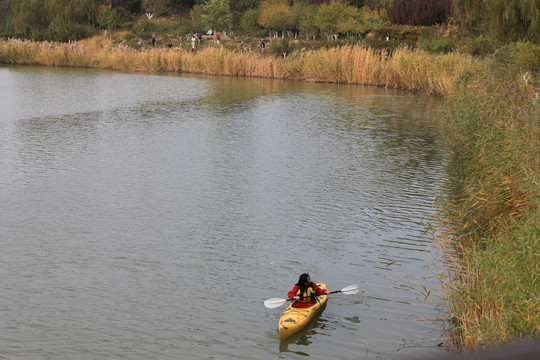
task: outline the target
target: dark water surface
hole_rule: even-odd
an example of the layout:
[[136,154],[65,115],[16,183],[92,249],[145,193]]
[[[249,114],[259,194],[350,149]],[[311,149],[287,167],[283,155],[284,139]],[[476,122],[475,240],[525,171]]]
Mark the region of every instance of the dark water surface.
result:
[[[439,124],[440,100],[432,97],[379,88],[239,78],[111,73],[87,70],[5,67],[0,72],[0,359],[302,359],[307,355],[315,359],[382,359],[433,358],[448,353],[442,322],[412,321],[445,316],[439,282],[433,272],[439,254],[426,231],[426,219],[433,210],[433,200],[443,189],[449,152]],[[304,271],[333,291],[355,283],[361,285],[359,295],[332,295],[324,312],[307,331],[280,344],[277,332],[278,317],[285,308],[265,309],[264,299],[284,296]]]

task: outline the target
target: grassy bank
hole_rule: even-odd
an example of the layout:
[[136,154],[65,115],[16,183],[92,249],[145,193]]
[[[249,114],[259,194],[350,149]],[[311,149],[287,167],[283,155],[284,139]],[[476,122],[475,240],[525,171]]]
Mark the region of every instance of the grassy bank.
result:
[[67,44],[13,40],[0,42],[0,63],[13,64],[82,67],[132,71],[161,72],[183,72],[222,75],[247,76],[286,79],[319,82],[332,82],[352,84],[377,85],[425,92],[445,96],[452,94],[455,78],[466,71],[475,71],[483,66],[482,62],[469,56],[462,56],[454,54],[436,55],[406,48],[398,48],[388,57],[375,50],[361,46],[350,45],[338,48],[300,51],[285,59],[273,56],[264,56],[259,53],[242,52],[211,46],[200,48],[193,54],[181,48],[165,49],[134,50],[128,48],[111,46],[105,38],[98,37],[90,40]]
[[448,266],[453,277],[445,286],[453,327],[452,342],[464,350],[482,348],[540,334],[540,100],[531,73],[516,67],[509,53],[501,57],[493,57],[485,69],[476,73],[468,73],[457,80],[456,94],[450,97],[446,123],[455,154],[453,170],[457,192],[455,197],[443,200],[442,223],[446,231],[439,240],[446,248]]
[[194,54],[182,48],[136,50],[114,46],[103,36],[69,44],[47,43],[13,40],[0,42],[0,63],[79,67],[152,72],[186,72],[206,74],[276,78],[308,81],[374,85],[420,91],[449,98],[446,119],[449,137],[455,152],[453,168],[455,195],[441,200],[440,241],[444,249],[451,278],[443,284],[453,327],[451,342],[458,348],[474,349],[540,333],[540,106],[538,82],[539,48],[524,44],[507,47],[487,60],[456,54],[433,55],[419,50],[398,48],[388,57],[373,49],[351,45],[328,49],[298,51],[285,59],[253,52],[244,52],[211,46],[197,49]]

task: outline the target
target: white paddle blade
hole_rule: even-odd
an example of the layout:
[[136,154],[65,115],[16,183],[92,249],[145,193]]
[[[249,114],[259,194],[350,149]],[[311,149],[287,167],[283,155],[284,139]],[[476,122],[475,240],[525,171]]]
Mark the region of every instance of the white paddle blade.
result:
[[287,302],[287,300],[286,299],[276,298],[270,298],[272,299],[265,300],[264,303],[265,307],[270,308],[275,308],[279,307]]
[[358,293],[359,289],[359,286],[355,284],[356,285],[351,285],[346,287],[341,290],[341,292],[347,295],[350,295]]

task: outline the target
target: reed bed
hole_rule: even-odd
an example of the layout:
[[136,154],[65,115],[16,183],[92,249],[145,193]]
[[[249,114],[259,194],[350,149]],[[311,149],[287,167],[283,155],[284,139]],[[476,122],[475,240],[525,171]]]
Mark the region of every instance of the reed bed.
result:
[[439,222],[446,229],[438,239],[446,250],[448,268],[453,275],[450,281],[444,284],[449,311],[454,324],[451,340],[456,346],[466,350],[478,349],[540,334],[540,104],[537,97],[538,90],[533,83],[523,79],[522,75],[493,60],[485,69],[475,74],[467,74],[459,80],[456,94],[450,98],[446,123],[455,154],[453,167],[460,192],[458,197],[444,201],[442,216]]
[[186,72],[219,75],[263,77],[309,81],[372,85],[420,91],[442,96],[446,96],[452,93],[455,79],[465,71],[473,71],[481,66],[481,61],[466,56],[452,55],[430,55],[422,51],[405,48],[398,49],[388,57],[375,50],[361,46],[346,46],[338,48],[298,52],[286,59],[213,47],[200,48],[194,54],[182,49],[154,49],[138,51],[112,44],[102,39],[92,40],[66,44],[47,42],[36,42],[11,39],[0,43],[0,63],[11,64],[88,67],[127,71],[163,72]]
[[380,84],[389,87],[401,88],[401,84],[408,84],[408,89],[421,91],[444,96],[450,96],[454,91],[454,87],[456,79],[466,72],[476,72],[485,65],[484,61],[464,55],[453,54],[433,55],[420,50],[403,48],[395,51],[391,58],[384,62],[382,66]]

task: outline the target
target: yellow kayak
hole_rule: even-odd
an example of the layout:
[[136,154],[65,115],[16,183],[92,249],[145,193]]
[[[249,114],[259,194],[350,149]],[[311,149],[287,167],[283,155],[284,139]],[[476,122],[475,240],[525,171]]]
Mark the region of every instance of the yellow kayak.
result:
[[[318,302],[307,308],[295,308],[292,303],[285,311],[280,318],[278,328],[281,341],[282,340],[302,330],[315,316],[327,302],[328,296],[326,295],[317,296]],[[318,286],[323,289],[326,289],[326,284],[319,283]]]

